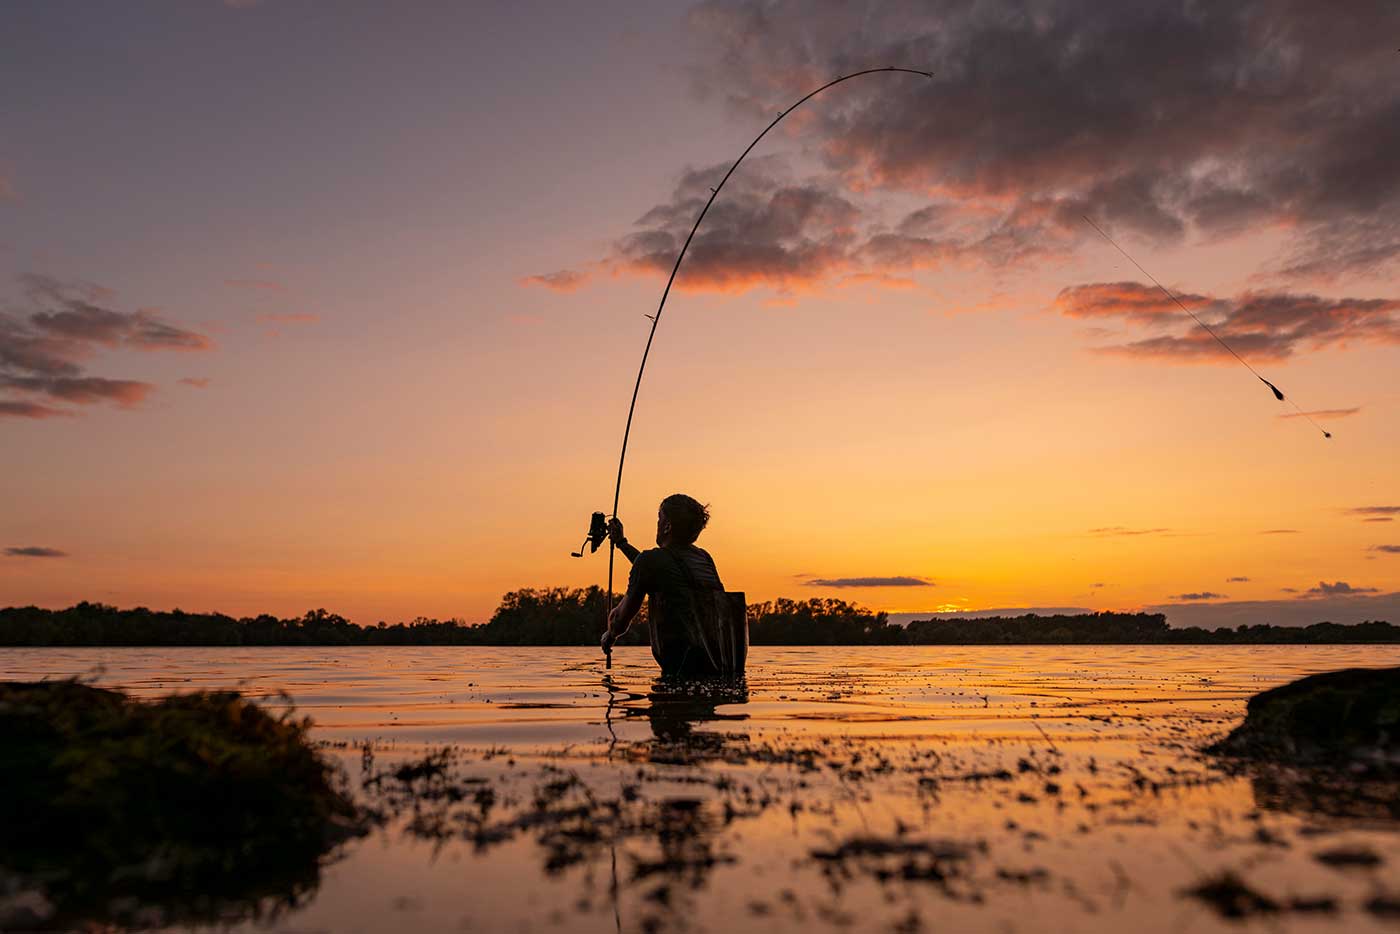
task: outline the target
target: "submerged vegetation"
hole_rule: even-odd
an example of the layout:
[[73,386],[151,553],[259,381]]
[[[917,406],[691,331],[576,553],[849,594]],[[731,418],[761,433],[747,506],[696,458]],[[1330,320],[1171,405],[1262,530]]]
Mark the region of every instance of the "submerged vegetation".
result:
[[[321,608],[290,619],[270,615],[236,618],[224,614],[126,609],[87,601],[59,611],[26,606],[0,609],[0,646],[82,646],[463,645],[595,645],[601,631],[607,597],[600,587],[523,589],[507,593],[489,621],[477,624],[419,617],[411,622],[362,626]],[[781,599],[749,604],[750,640],[755,645],[845,645],[1112,644],[1329,644],[1400,643],[1400,626],[1378,621],[1347,625],[1323,622],[1304,627],[1260,625],[1216,629],[1172,628],[1163,614],[1105,612],[1073,615],[926,619],[902,627],[890,622],[887,615],[842,600],[817,598],[800,600]],[[644,615],[621,641],[625,644],[644,645],[648,641]]]
[[34,683],[0,682],[0,735],[4,748],[6,792],[0,799],[0,891],[33,893],[24,908],[9,907],[0,927],[67,928],[82,920],[135,926],[234,920],[271,913],[297,904],[318,887],[323,858],[336,844],[359,832],[363,817],[336,780],[335,770],[306,737],[309,723],[285,713],[276,717],[232,692],[194,692],[143,703],[119,692],[68,680]]

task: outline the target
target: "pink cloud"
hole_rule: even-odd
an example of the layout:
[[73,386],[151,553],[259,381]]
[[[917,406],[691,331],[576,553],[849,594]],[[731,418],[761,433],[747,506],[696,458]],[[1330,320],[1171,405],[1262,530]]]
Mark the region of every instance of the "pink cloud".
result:
[[[1315,350],[1359,344],[1400,344],[1400,299],[1324,298],[1316,295],[1280,292],[1247,292],[1230,299],[1188,293],[1178,296],[1231,347],[1248,360],[1281,361],[1302,349]],[[1192,320],[1155,287],[1136,282],[1090,283],[1062,289],[1053,306],[1066,316],[1077,318],[1116,318],[1136,327],[1171,328],[1172,332],[1096,348],[1096,352],[1171,362],[1198,363],[1231,362],[1231,354],[1218,341]],[[1355,413],[1356,409],[1325,410],[1324,417],[1338,418]]]

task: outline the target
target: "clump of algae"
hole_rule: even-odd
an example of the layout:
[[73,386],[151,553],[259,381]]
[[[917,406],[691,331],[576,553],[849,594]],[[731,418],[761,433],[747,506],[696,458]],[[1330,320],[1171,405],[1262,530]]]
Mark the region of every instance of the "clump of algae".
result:
[[365,819],[352,802],[334,767],[308,740],[309,721],[288,713],[273,715],[234,692],[194,692],[149,702],[71,680],[32,683],[0,682],[0,760],[6,779],[0,799],[0,891],[30,895],[19,909],[33,926],[66,926],[80,920],[135,926],[259,916],[299,902],[317,887],[324,858],[340,842],[361,831]]

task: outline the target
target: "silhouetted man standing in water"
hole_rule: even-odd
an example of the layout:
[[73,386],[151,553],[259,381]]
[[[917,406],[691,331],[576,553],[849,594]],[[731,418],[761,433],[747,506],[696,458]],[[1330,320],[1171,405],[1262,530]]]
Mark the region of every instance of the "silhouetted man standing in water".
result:
[[742,673],[742,655],[738,656],[739,671],[725,670],[733,668],[732,626],[725,617],[724,590],[711,555],[694,544],[709,520],[708,508],[686,494],[674,494],[661,501],[657,519],[656,548],[641,552],[627,541],[621,521],[614,517],[608,526],[611,539],[632,564],[626,595],[612,611],[601,645],[609,652],[617,638],[626,632],[646,596],[649,600],[648,618],[652,651],[665,676],[698,677]]

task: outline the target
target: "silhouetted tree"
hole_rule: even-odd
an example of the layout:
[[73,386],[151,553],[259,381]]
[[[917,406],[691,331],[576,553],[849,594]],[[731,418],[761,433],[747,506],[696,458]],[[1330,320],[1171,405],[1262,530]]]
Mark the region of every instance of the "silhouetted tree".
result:
[[[443,621],[420,617],[410,622],[361,626],[322,608],[286,620],[267,614],[239,619],[221,614],[191,614],[178,609],[162,613],[142,607],[125,610],[99,603],[83,602],[59,611],[28,606],[0,609],[0,646],[101,646],[404,645],[596,645],[603,626],[607,595],[598,587],[582,588],[529,588],[508,592],[488,623],[472,625],[457,619]],[[918,620],[903,628],[890,624],[887,615],[837,599],[814,598],[803,601],[782,598],[749,606],[750,640],[755,645],[1184,644],[1351,644],[1400,642],[1400,628],[1379,620],[1347,625],[1324,621],[1303,628],[1262,624],[1209,630],[1198,627],[1172,629],[1163,614],[1123,613]],[[623,640],[627,644],[647,644],[645,611]]]

